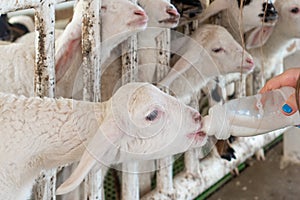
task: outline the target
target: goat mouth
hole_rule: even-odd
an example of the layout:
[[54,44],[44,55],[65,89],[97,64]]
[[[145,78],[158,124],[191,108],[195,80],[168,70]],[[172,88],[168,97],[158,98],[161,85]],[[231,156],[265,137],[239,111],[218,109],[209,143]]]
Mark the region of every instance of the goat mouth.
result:
[[275,25],[277,22],[277,18],[272,21],[271,20],[267,21],[265,19],[265,22],[262,18],[261,22],[263,23],[263,26],[275,26]]
[[254,65],[250,65],[246,66],[244,66],[236,67],[243,72],[252,72],[254,68]]
[[188,134],[188,138],[192,139],[198,142],[202,142],[206,140],[204,139],[208,136],[207,135],[206,133],[202,131],[202,124],[195,132]]
[[148,19],[147,17],[143,17],[145,18],[140,18],[136,20],[131,21],[126,25],[131,26],[143,26],[147,25]]
[[178,24],[179,20],[179,17],[172,17],[170,18],[169,18],[157,21],[160,23],[173,24]]

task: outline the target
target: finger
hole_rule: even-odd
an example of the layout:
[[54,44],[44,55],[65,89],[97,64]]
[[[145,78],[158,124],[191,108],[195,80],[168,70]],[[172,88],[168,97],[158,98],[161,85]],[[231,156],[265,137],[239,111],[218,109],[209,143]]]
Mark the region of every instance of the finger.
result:
[[265,85],[260,91],[260,93],[264,93],[264,92],[280,88],[284,86],[287,86],[296,87],[297,80],[300,74],[300,68],[292,68],[294,69],[290,69],[279,75],[274,77],[268,81]]
[[293,94],[287,99],[285,103],[282,107],[282,113],[285,115],[289,116],[293,114],[298,111],[297,105],[296,102],[295,93]]

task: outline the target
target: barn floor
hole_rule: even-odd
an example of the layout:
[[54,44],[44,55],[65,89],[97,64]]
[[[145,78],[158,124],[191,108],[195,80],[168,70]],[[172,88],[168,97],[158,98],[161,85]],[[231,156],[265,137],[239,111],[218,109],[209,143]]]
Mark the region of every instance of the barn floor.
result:
[[300,165],[290,165],[284,169],[280,169],[280,161],[282,153],[283,143],[279,142],[277,145],[266,152],[266,161],[257,161],[253,159],[247,161],[247,167],[241,172],[239,176],[233,178],[223,186],[210,196],[205,199],[210,200],[300,200]]

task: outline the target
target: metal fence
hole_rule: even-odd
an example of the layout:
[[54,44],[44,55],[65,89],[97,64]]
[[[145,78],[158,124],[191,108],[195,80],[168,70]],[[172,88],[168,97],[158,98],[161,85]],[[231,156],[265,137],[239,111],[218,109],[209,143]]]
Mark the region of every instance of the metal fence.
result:
[[[156,174],[156,187],[141,198],[139,194],[139,180],[138,173],[122,173],[122,199],[128,199],[132,200],[143,199],[193,199],[203,192],[244,161],[265,145],[269,143],[286,130],[280,130],[268,134],[259,136],[239,139],[233,146],[236,152],[236,160],[229,162],[223,160],[213,151],[203,159],[200,159],[201,149],[191,150],[185,153],[184,160],[185,169],[173,178],[173,165],[169,165],[174,161],[173,155],[156,161],[158,170]],[[36,34],[35,43],[36,52],[35,69],[35,91],[37,96],[43,96],[54,97],[55,85],[54,48],[55,6],[67,0],[10,0],[10,1],[0,1],[0,13],[2,14],[23,9],[34,8]],[[101,63],[99,44],[101,40],[101,20],[99,16],[101,5],[101,0],[84,0],[85,4],[85,11],[83,15],[83,27],[82,42],[84,70],[84,100],[89,101],[101,101],[100,91]],[[123,53],[122,62],[123,84],[130,82],[135,80],[137,67],[137,52],[138,47],[136,35],[135,35],[122,44],[122,49]],[[32,198],[38,200],[56,199],[55,193],[57,168],[43,173],[37,180],[37,184],[34,188]],[[169,29],[161,32],[157,39],[157,45],[153,48],[158,50],[157,63],[158,63],[157,74],[158,79],[165,76],[166,72],[165,68],[159,68],[160,65],[169,66],[171,34]],[[103,185],[101,181],[103,175],[101,171],[92,170],[86,179],[82,190],[84,194],[80,198],[92,200],[98,199],[104,199]],[[123,171],[138,171],[138,162],[135,162],[122,165]],[[192,106],[198,107],[196,99]],[[194,23],[194,28],[197,28],[197,23]],[[151,179],[148,183],[151,189]],[[93,50],[97,47],[97,51]]]

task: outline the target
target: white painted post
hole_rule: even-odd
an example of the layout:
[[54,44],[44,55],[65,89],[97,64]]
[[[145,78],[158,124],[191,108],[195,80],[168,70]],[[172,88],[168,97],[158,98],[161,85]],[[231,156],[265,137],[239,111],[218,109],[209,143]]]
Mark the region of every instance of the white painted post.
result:
[[300,164],[300,150],[299,146],[300,136],[300,129],[295,127],[293,127],[284,133],[283,146],[283,156],[281,162],[281,168],[283,168],[287,166],[288,164],[293,163]]
[[35,66],[35,91],[37,96],[44,97],[42,96],[54,97],[55,76],[54,61],[54,44],[55,38],[54,34],[55,18],[55,0],[46,0],[42,1],[40,7],[37,8],[35,14],[35,23],[36,33],[35,47],[36,51]]
[[[165,29],[155,39],[156,41],[157,58],[156,73],[156,77],[157,81],[159,81],[166,76],[170,68],[170,38],[171,38],[170,34],[171,34],[169,29]],[[167,157],[159,160],[157,160],[157,168],[159,169],[157,172],[157,189],[162,193],[163,193],[171,198],[173,195],[173,172],[172,174],[173,166],[173,155],[171,155]],[[169,91],[165,89],[164,89],[166,93],[169,93]]]
[[137,59],[137,37],[135,34],[128,39],[122,43],[122,62],[122,83],[123,85],[130,82],[134,82],[136,81],[137,73],[137,64],[138,66]]
[[56,188],[56,169],[51,169],[53,170],[42,171],[40,175],[36,180],[36,183],[33,188],[33,196],[35,200],[55,200],[56,198],[55,192]]
[[[36,96],[45,97],[43,96],[54,97],[55,78],[54,57],[54,43],[55,9],[55,0],[46,0],[40,2],[41,4],[36,8],[35,17],[35,27],[36,31],[35,46],[36,51],[35,66],[35,92]],[[36,184],[33,189],[35,198],[37,200],[42,200],[55,199],[56,177],[56,169],[52,169],[54,170],[45,171],[41,173],[40,177],[36,180]]]
[[132,162],[128,163],[123,163],[122,166],[122,195],[121,199],[126,200],[138,200],[140,195],[139,194],[139,187],[138,166],[138,162]]
[[[122,79],[122,85],[123,85],[130,82],[135,82],[136,80],[138,68],[137,67],[138,63],[137,62],[137,35],[134,35],[122,43]],[[139,200],[139,191],[138,168],[138,162],[132,162],[130,163],[123,163],[122,166],[122,199],[127,200]],[[135,0],[129,0],[136,4],[138,2]]]
[[[137,73],[137,37],[136,35],[135,35],[131,37],[126,41],[122,43],[122,53],[123,51],[122,58],[122,83],[123,85],[127,83],[136,81]],[[127,200],[138,200],[139,198],[139,189],[138,172],[138,162],[133,162],[129,163],[123,163],[122,166],[122,199]]]
[[83,56],[84,86],[83,97],[84,95],[84,100],[88,101],[92,101],[99,102],[101,97],[100,89],[101,65],[101,34],[100,30],[101,24],[100,16],[101,8],[101,0],[83,0],[85,3],[82,26],[82,50]]
[[[101,84],[100,80],[101,76],[101,30],[100,32],[101,25],[101,21],[100,17],[101,11],[101,0],[83,0],[84,4],[84,11],[82,20],[82,36],[83,72],[83,80],[84,84],[83,95],[83,100],[87,101],[91,101],[98,102],[101,100],[101,91],[100,93]],[[103,177],[102,170],[98,170],[93,169],[88,175],[85,180],[85,185],[84,190],[83,199],[89,200],[102,199],[103,197]]]
[[[271,142],[283,132],[287,129],[283,129],[267,134],[266,136],[262,135],[257,136],[249,138],[244,138],[239,142],[232,145],[236,152],[237,159],[230,162],[221,159],[213,154],[211,154],[200,162],[199,170],[204,173],[201,173],[201,179],[192,177],[185,172],[183,172],[175,176],[174,181],[174,190],[176,199],[193,199],[202,193],[222,178],[238,165],[245,161],[245,160],[253,155],[258,149]],[[142,197],[141,200],[149,200],[172,199],[165,196],[158,190],[154,190]]]
[[[200,172],[199,171],[199,157],[198,153],[200,149],[194,149],[187,151],[185,154],[184,161],[185,159],[185,168],[187,173],[192,175],[195,176],[199,176]],[[200,94],[199,94],[192,96],[192,102],[191,100],[190,106],[197,110],[199,110],[199,100]],[[198,27],[198,21],[193,21],[192,24],[192,31],[195,31]],[[188,33],[191,34],[193,33]]]

